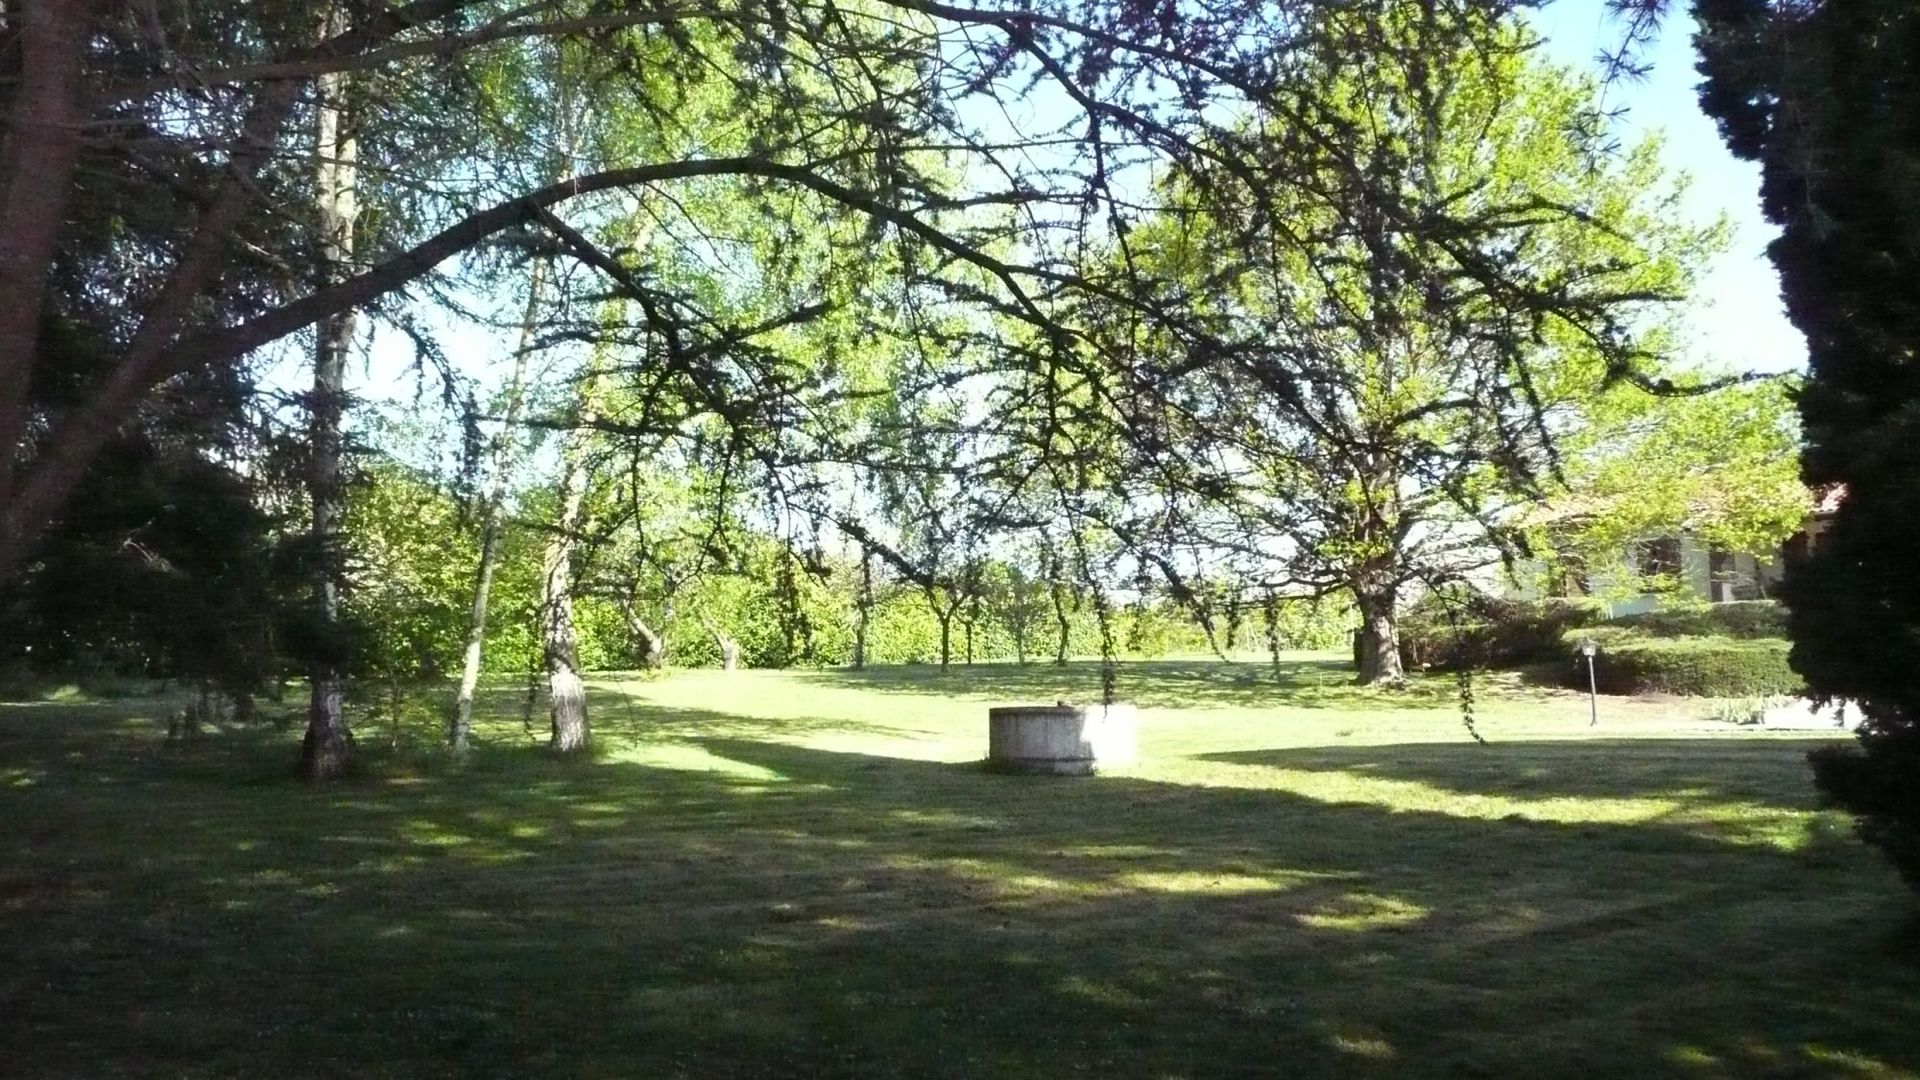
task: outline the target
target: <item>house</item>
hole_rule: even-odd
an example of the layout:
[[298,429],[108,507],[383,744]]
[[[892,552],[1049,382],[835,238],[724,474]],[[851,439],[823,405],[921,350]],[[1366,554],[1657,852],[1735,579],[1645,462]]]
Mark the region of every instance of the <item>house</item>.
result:
[[[1689,534],[1651,536],[1633,542],[1624,553],[1618,577],[1636,583],[1655,577],[1668,579],[1694,598],[1714,604],[1771,598],[1784,576],[1787,563],[1814,550],[1845,497],[1845,485],[1833,485],[1814,493],[1813,506],[1804,524],[1774,552],[1739,552],[1717,549]],[[1646,592],[1621,596],[1605,575],[1594,581],[1572,566],[1541,563],[1535,565],[1546,588],[1518,588],[1517,595],[1534,599],[1542,595],[1616,597],[1607,604],[1611,616],[1635,614],[1658,608],[1666,594]]]

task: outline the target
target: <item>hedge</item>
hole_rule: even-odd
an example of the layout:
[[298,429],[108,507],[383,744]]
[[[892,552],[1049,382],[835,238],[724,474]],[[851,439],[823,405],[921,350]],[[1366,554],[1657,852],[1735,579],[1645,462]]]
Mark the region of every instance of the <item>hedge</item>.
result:
[[[1594,673],[1599,691],[1611,694],[1661,693],[1721,697],[1753,697],[1802,693],[1805,682],[1788,664],[1789,643],[1785,639],[1688,638],[1622,638],[1610,635],[1614,640],[1602,642]],[[1584,671],[1576,682],[1584,684]]]
[[1714,604],[1656,611],[1612,619],[1609,624],[1637,629],[1653,637],[1728,637],[1744,639],[1786,638],[1786,610],[1775,601],[1761,600]]
[[1514,602],[1478,596],[1450,619],[1446,611],[1430,604],[1407,615],[1400,629],[1403,659],[1409,667],[1454,670],[1464,667],[1507,668],[1556,660],[1565,656],[1564,638],[1569,632],[1595,625],[1601,617],[1601,609],[1593,602],[1552,600],[1536,602]]

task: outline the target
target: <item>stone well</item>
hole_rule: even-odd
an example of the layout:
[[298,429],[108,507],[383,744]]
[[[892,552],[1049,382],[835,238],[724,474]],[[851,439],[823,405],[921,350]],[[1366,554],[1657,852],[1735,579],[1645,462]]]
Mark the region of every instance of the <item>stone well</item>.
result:
[[1105,767],[1133,762],[1136,752],[1136,712],[1133,704],[1085,705],[1055,704],[994,707],[989,710],[989,735],[988,766],[1005,771],[1061,775],[1089,775]]

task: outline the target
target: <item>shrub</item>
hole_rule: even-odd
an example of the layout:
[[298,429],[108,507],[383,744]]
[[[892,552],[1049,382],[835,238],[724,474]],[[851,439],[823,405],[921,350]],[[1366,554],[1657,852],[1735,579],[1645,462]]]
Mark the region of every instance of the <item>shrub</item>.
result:
[[1786,609],[1772,600],[1737,602],[1675,608],[1622,617],[1609,621],[1613,624],[1636,629],[1651,637],[1711,637],[1722,636],[1743,639],[1786,638]]
[[1404,619],[1401,628],[1402,657],[1408,666],[1454,670],[1465,667],[1513,667],[1559,659],[1566,655],[1563,640],[1569,631],[1594,625],[1603,614],[1597,604],[1580,600],[1510,601],[1476,595],[1463,603],[1453,619],[1436,599],[1417,608]]
[[1789,644],[1783,639],[1683,638],[1622,637],[1610,634],[1610,643],[1602,642],[1594,676],[1600,691],[1612,694],[1659,693],[1721,697],[1755,697],[1801,693],[1804,681],[1788,664]]

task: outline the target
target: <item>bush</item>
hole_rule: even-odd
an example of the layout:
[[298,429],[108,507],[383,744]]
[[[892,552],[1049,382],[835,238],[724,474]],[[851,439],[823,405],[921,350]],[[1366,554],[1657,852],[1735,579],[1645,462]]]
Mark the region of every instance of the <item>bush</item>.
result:
[[1729,637],[1741,639],[1782,638],[1787,637],[1785,608],[1773,601],[1764,600],[1715,604],[1654,611],[1610,620],[1610,624],[1641,630],[1649,637]]
[[1608,635],[1596,660],[1595,677],[1599,691],[1611,694],[1662,693],[1719,697],[1768,696],[1803,692],[1804,682],[1788,663],[1789,643],[1782,639],[1686,638],[1627,637]]
[[1570,630],[1592,626],[1601,619],[1602,609],[1594,602],[1575,600],[1520,602],[1475,595],[1461,604],[1454,619],[1435,599],[1410,612],[1401,625],[1402,660],[1410,667],[1455,670],[1465,667],[1509,668],[1561,659],[1566,655],[1564,638]]

